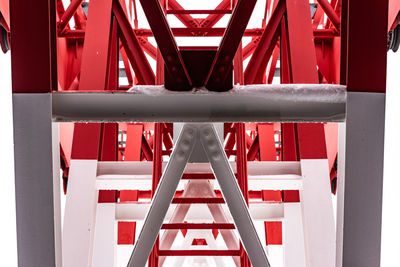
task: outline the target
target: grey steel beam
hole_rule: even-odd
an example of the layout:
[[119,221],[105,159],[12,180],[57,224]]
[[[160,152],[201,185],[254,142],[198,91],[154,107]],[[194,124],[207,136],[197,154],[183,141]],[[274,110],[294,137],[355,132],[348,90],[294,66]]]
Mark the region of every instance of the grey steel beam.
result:
[[150,254],[160,230],[169,207],[176,191],[177,187],[185,169],[187,163],[194,147],[198,133],[197,129],[192,125],[185,125],[181,132],[174,150],[162,176],[156,191],[149,210],[147,214],[141,231],[135,246],[128,264],[128,267],[144,267]]
[[119,121],[162,122],[256,122],[260,121],[277,122],[341,122],[345,120],[346,102],[346,86],[336,85],[288,84],[290,85],[258,85],[236,86],[230,91],[221,93],[211,92],[203,88],[199,88],[188,92],[171,92],[160,86],[138,86],[127,92],[119,93],[107,92],[101,93],[97,92],[89,93],[59,92],[53,93],[53,119],[60,122],[67,121],[90,121],[105,122]]
[[341,125],[338,167],[339,167],[338,187],[337,246],[337,257],[336,266],[353,267],[375,267],[380,266],[382,201],[383,171],[384,135],[385,117],[385,93],[348,92],[347,116],[345,126]]
[[215,176],[221,188],[221,191],[231,213],[236,227],[239,233],[242,242],[251,262],[254,267],[269,267],[270,265],[264,249],[256,230],[245,201],[235,176],[224,151],[223,145],[219,139],[216,131],[212,124],[205,124],[200,126],[200,140],[206,153],[207,157],[211,164]]
[[145,219],[144,224],[129,261],[128,267],[144,267],[154,244],[174,195],[179,182],[184,171],[196,142],[199,139],[211,164],[214,174],[220,185],[222,193],[226,201],[243,244],[253,266],[258,267],[268,267],[270,266],[265,252],[258,236],[245,201],[239,187],[235,176],[226,156],[221,142],[218,137],[215,129],[213,125],[209,123],[207,124],[185,124],[179,137],[170,159],[163,174],[148,212]]
[[60,178],[58,133],[57,128],[52,126],[51,109],[51,93],[42,94],[13,94],[14,138],[15,173],[15,185],[17,228],[18,266],[23,267],[48,267],[61,266],[61,242],[60,189],[59,184]]

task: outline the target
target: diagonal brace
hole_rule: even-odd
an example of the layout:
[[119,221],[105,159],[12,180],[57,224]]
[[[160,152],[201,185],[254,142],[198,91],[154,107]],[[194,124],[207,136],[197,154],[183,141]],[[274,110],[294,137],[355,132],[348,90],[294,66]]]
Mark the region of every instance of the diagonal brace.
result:
[[239,187],[232,169],[225,154],[223,147],[217,136],[215,128],[212,124],[185,124],[173,152],[160,181],[137,242],[131,256],[128,267],[144,267],[160,230],[169,207],[179,182],[182,176],[197,139],[199,135],[207,156],[211,164],[214,174],[220,185],[223,194],[234,220],[235,225],[239,232],[243,245],[247,252],[254,267],[268,267],[270,266],[266,255],[255,228],[245,201]]

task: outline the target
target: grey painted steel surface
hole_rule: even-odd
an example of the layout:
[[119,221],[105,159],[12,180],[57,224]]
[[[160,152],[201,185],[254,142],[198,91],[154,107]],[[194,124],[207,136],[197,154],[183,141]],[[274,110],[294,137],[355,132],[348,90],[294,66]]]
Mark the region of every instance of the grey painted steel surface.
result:
[[225,154],[224,148],[217,136],[217,133],[212,124],[205,124],[200,126],[200,139],[207,156],[211,164],[215,177],[218,181],[222,193],[230,211],[236,227],[239,233],[242,242],[251,262],[254,267],[269,267],[270,265],[254,225],[247,206],[232,169]]
[[48,267],[61,266],[61,254],[55,250],[60,248],[60,229],[59,209],[55,208],[54,204],[59,204],[58,199],[54,199],[53,193],[57,198],[55,182],[59,179],[59,167],[53,166],[53,154],[58,153],[52,149],[52,141],[53,137],[51,115],[51,94],[13,94],[14,138],[15,172],[16,207],[18,259],[19,267]]
[[200,137],[200,141],[211,164],[214,174],[220,185],[221,189],[241,238],[244,247],[254,267],[268,267],[270,266],[265,252],[258,236],[245,201],[236,180],[236,178],[224,152],[223,147],[212,124],[185,124],[174,149],[170,159],[163,174],[147,215],[142,229],[131,256],[128,267],[144,267],[149,256],[175,192],[198,137]]
[[189,125],[185,125],[181,132],[176,145],[173,151],[169,161],[164,171],[156,191],[149,210],[147,214],[141,231],[135,246],[128,264],[128,267],[144,267],[150,254],[164,220],[166,214],[174,195],[196,141],[196,137],[198,134],[196,127]]
[[128,92],[117,93],[109,92],[53,92],[53,120],[58,121],[97,121],[102,122],[111,121],[170,122],[256,122],[260,121],[277,122],[340,122],[345,120],[346,96],[346,87],[341,85],[290,84],[288,85],[259,85],[235,86],[231,91],[220,93],[207,91],[203,87],[187,92],[173,92],[165,90],[163,86],[138,86],[133,88]]
[[338,199],[337,250],[337,266],[352,267],[373,267],[380,266],[382,201],[383,167],[385,112],[385,93],[370,93],[348,92],[346,126],[344,143],[339,151],[345,153],[345,157],[339,158],[339,174],[344,172],[344,177],[339,177]]

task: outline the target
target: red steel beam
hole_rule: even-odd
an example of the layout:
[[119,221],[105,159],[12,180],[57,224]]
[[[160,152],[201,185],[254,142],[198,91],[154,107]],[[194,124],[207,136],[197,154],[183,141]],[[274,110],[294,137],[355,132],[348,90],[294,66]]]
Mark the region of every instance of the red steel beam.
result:
[[129,85],[131,86],[133,83],[133,77],[131,67],[129,63],[129,60],[125,50],[123,47],[122,43],[121,41],[120,48],[121,57],[123,62],[126,75],[128,82]]
[[279,55],[280,52],[279,43],[278,43],[274,50],[273,54],[272,55],[271,63],[267,71],[267,83],[270,84],[272,83],[276,69],[277,62]]
[[148,42],[147,38],[143,37],[139,37],[137,38],[141,46],[144,51],[145,52],[155,60],[156,60],[157,50],[157,48],[153,46],[150,42]]
[[[210,28],[214,26],[224,15],[225,14],[211,14],[201,21],[200,26],[200,27],[205,28]],[[214,9],[217,10],[225,10],[231,7],[231,0],[224,0]]]
[[175,17],[179,20],[187,27],[199,27],[199,24],[196,19],[193,18],[190,14],[191,13],[184,13],[187,11],[175,0],[169,0],[167,1],[168,7],[167,14],[175,14]]
[[244,47],[242,52],[243,56],[243,60],[244,60],[251,56],[256,48],[258,43],[259,43],[260,39],[260,37],[254,37],[250,43],[249,43]]
[[213,229],[235,229],[235,225],[231,223],[169,223],[167,224],[163,224],[161,229],[196,229],[200,230]]
[[340,29],[340,19],[331,5],[327,0],[317,0],[321,7],[332,23],[339,32]]
[[250,161],[254,161],[256,158],[257,153],[259,153],[260,144],[259,143],[259,136],[257,135],[249,149],[247,155],[247,160]]
[[217,91],[225,91],[231,89],[231,85],[229,88],[225,87],[225,81],[230,70],[229,65],[232,61],[238,48],[256,3],[256,0],[238,0],[233,13],[223,37],[220,45],[205,83],[206,89]]
[[74,17],[75,25],[76,29],[85,29],[86,27],[86,17],[83,10],[82,6],[78,6],[74,15]]
[[145,157],[147,161],[152,161],[153,159],[153,153],[148,143],[146,138],[145,138],[143,134],[142,137],[141,148]]
[[[161,178],[162,172],[162,139],[163,125],[160,123],[155,123],[154,128],[154,134],[153,157],[153,164],[152,181],[152,185],[151,196],[154,197],[156,191]],[[158,266],[159,256],[159,238],[158,236],[154,245],[148,260],[148,266],[153,267]]]
[[[318,76],[316,55],[312,31],[312,22],[310,18],[310,10],[308,2],[302,1],[297,2],[291,1],[286,1],[287,24],[286,25],[289,51],[290,78],[292,83],[305,83],[318,84],[319,81]],[[324,128],[323,124],[315,124],[299,123],[294,125],[294,134],[297,138],[296,143],[297,159],[327,159]],[[287,144],[284,137],[283,141]]]
[[286,9],[285,0],[280,0],[276,8],[272,14],[270,19],[258,44],[253,54],[245,71],[244,78],[245,76],[245,84],[252,84],[256,82],[256,78],[260,77],[261,73],[264,73],[268,63],[270,57],[275,47],[275,45],[279,36],[279,26]]
[[60,20],[57,26],[59,32],[62,32],[68,23],[71,18],[75,13],[78,7],[81,5],[82,1],[83,0],[72,0],[72,1],[63,15],[60,19]]
[[164,12],[158,0],[140,0],[142,6],[157,43],[165,63],[165,67],[171,76],[175,77],[172,87],[167,89],[179,91],[188,90],[192,88],[192,83],[179,51],[171,30],[165,17]]
[[[237,153],[236,157],[237,173],[237,177],[238,183],[243,195],[245,201],[249,206],[249,201],[248,178],[247,160],[246,143],[246,132],[244,123],[235,123],[236,131],[236,139]],[[240,257],[241,265],[247,267],[251,267],[250,261],[246,252],[241,242],[240,243]]]
[[85,36],[85,40],[83,48],[80,79],[79,90],[89,91],[92,90],[105,90],[107,87],[107,77],[109,65],[109,56],[111,44],[111,39],[112,3],[108,0],[96,0],[91,2],[87,23],[87,28]]
[[126,53],[130,61],[135,73],[137,79],[140,84],[146,84],[150,85],[155,84],[155,76],[151,67],[143,51],[140,46],[139,42],[126,15],[121,5],[118,1],[113,1],[112,9],[115,16],[118,22],[119,29],[120,33],[120,37]]
[[159,252],[159,256],[240,256],[240,250],[160,250]]
[[[172,28],[171,31],[175,37],[192,37],[196,36],[213,37],[218,37],[223,36],[226,28]],[[315,39],[331,39],[334,37],[340,35],[333,29],[314,29],[313,32]],[[65,30],[63,33],[59,33],[59,37],[66,37],[72,39],[81,39],[85,36],[85,31],[81,30],[73,30],[69,31]],[[265,29],[259,28],[254,28],[252,29],[246,29],[243,36],[248,37],[258,37],[262,35]],[[150,29],[133,29],[134,32],[138,38],[143,37],[151,37],[154,35]]]
[[229,9],[209,10],[184,10],[186,9],[180,10],[169,10],[171,9],[167,10],[167,14],[231,14],[232,12],[233,11]]
[[170,203],[175,204],[224,204],[225,202],[226,201],[222,198],[214,197],[209,197],[199,198],[201,197],[196,198],[184,197],[180,197],[178,198],[173,198],[172,202]]
[[[386,92],[386,79],[387,31],[387,16],[388,12],[387,4],[388,0],[374,0],[367,3],[357,0],[353,0],[348,3],[349,13],[348,19],[347,32],[347,91],[371,92],[382,93]],[[361,6],[365,6],[362,11],[356,11]]]
[[[13,93],[46,93],[57,89],[58,85],[57,74],[56,28],[56,12],[55,1],[35,1],[14,0],[10,1],[11,22],[10,23],[12,29],[11,34],[11,59],[12,87]],[[31,30],[33,21],[35,26],[35,30]]]
[[[253,191],[249,191],[249,200],[262,200],[267,202],[270,200],[266,199],[262,199],[262,195],[263,195],[261,190],[259,191],[255,191],[251,190]],[[139,199],[151,199],[151,190],[140,190],[138,191],[139,197]],[[183,192],[183,190],[177,190],[175,194],[176,199],[177,198],[182,196]],[[222,197],[222,194],[220,190],[214,190],[215,194],[219,197]]]
[[184,173],[181,179],[199,180],[201,180],[205,179],[210,180],[215,179],[215,178],[213,173]]

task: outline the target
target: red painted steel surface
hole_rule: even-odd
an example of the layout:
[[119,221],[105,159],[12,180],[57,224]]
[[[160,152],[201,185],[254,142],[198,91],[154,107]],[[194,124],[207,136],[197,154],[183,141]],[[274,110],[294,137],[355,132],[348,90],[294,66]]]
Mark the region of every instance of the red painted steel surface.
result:
[[[10,4],[11,45],[12,49],[11,57],[12,89],[13,93],[46,93],[57,89],[57,71],[56,48],[56,10],[55,1],[35,1],[13,0]],[[32,27],[33,22],[35,26],[34,31]]]
[[234,57],[253,10],[257,0],[238,0],[233,13],[223,37],[209,73],[206,79],[205,85],[207,89],[215,91],[226,91],[232,88],[232,86],[226,87],[224,85],[230,69],[227,67]]
[[129,222],[122,221],[118,222],[118,239],[117,244],[120,245],[133,245],[135,241],[135,236],[136,222]]
[[265,229],[266,241],[267,245],[282,245],[282,222],[280,221],[269,221],[265,222]]
[[160,250],[159,256],[163,256],[240,256],[240,250]]
[[[348,91],[385,93],[386,89],[386,68],[387,46],[387,16],[388,12],[387,7],[388,0],[377,0],[369,1],[367,5],[363,0],[353,0],[348,1],[347,36],[345,37],[347,40],[347,83]],[[363,12],[358,11],[360,7],[364,5]],[[372,17],[375,19],[370,19]]]

